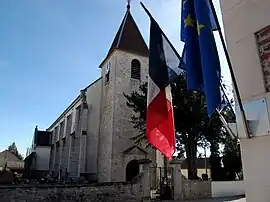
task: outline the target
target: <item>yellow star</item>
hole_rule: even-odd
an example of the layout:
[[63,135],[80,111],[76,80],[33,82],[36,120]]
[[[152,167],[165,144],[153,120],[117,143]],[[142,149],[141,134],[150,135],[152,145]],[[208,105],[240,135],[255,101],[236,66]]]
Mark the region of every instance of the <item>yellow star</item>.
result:
[[199,24],[198,20],[197,23],[197,31],[199,36],[201,32],[201,29],[205,27],[203,24]]
[[185,27],[192,26],[190,27],[194,27],[194,22],[195,22],[192,18],[190,14],[189,14],[185,20],[184,21]]

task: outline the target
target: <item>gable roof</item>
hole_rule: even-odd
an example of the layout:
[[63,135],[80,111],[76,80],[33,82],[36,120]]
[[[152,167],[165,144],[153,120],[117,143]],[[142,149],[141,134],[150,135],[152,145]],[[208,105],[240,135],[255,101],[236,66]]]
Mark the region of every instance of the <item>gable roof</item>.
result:
[[2,162],[11,161],[15,161],[22,162],[21,160],[9,151],[7,150],[3,150],[5,151],[0,152],[0,164],[4,163]]
[[127,9],[126,13],[114,39],[110,48],[105,58],[100,65],[100,68],[102,65],[107,59],[114,50],[117,49],[130,52],[135,53],[142,56],[148,57],[148,48],[136,24],[130,12],[130,9]]
[[44,131],[38,130],[38,128],[36,125],[34,136],[34,142],[36,145],[37,146],[50,146],[50,133],[48,131]]
[[123,151],[124,154],[128,154],[129,153],[135,149],[137,149],[141,152],[145,154],[149,153],[140,147],[136,145],[134,145]]

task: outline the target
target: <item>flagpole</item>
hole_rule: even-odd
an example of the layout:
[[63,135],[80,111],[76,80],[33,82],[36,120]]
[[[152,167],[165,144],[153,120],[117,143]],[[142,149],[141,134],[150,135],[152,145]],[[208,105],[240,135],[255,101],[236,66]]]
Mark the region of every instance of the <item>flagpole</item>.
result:
[[225,87],[224,89],[222,82],[220,82],[221,89],[224,95],[226,100],[229,105],[230,108],[234,114],[235,114],[235,113],[229,99],[225,91]]
[[241,115],[242,115],[243,123],[246,134],[248,138],[251,138],[248,127],[246,116],[241,99],[240,94],[236,80],[233,70],[232,64],[229,55],[228,50],[227,50],[225,42],[221,29],[216,12],[214,6],[213,1],[211,0],[209,0],[210,5],[215,21],[217,28],[222,44],[227,61],[229,68],[232,80],[233,85],[235,90],[235,92],[239,107]]
[[[160,29],[164,37],[167,41],[177,56],[180,61],[182,60],[180,56],[174,47],[171,43],[170,41],[165,34],[162,29]],[[141,1],[140,3],[141,5],[144,10],[152,21],[156,23],[158,26],[159,28],[159,25],[158,24],[152,16],[150,12],[148,10]]]
[[[165,156],[164,154],[163,164],[164,162],[164,179],[167,183],[168,181],[168,171],[167,169],[168,165],[168,161],[166,157]],[[152,22],[157,23],[155,24],[159,26],[158,27],[160,26],[158,24],[152,16],[150,12],[148,10],[141,1],[140,3],[141,5],[144,10],[147,14],[151,20]],[[176,51],[174,47],[169,40],[162,30],[163,29],[160,29],[164,37],[167,41],[179,59],[181,60],[181,58],[177,51]],[[163,189],[162,192],[164,191]]]

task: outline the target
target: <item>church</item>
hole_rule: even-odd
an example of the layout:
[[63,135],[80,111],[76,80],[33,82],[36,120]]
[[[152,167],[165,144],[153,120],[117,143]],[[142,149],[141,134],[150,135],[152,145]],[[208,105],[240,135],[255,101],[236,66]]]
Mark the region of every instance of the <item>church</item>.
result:
[[[129,181],[139,173],[139,167],[138,160],[149,158],[152,162],[152,166],[162,166],[163,160],[161,153],[151,148],[149,149],[135,145],[131,138],[138,134],[130,121],[134,112],[126,104],[127,101],[123,94],[129,94],[133,91],[138,90],[140,85],[147,81],[148,69],[148,48],[132,16],[130,9],[130,5],[128,5],[125,15],[105,58],[101,62],[99,66],[101,74],[100,78],[95,81],[85,88],[81,90],[78,96],[54,122],[46,129],[46,133],[40,133],[36,127],[35,135],[48,134],[51,140],[48,149],[47,155],[43,152],[37,152],[38,145],[33,140],[32,152],[28,152],[28,156],[35,151],[35,161],[38,164],[41,160],[44,165],[46,160],[48,165],[43,172],[47,169],[51,176],[59,177],[66,177],[76,179],[83,177],[89,181],[107,182],[124,181]],[[38,169],[38,165],[34,165],[36,169],[42,171],[42,168]]]

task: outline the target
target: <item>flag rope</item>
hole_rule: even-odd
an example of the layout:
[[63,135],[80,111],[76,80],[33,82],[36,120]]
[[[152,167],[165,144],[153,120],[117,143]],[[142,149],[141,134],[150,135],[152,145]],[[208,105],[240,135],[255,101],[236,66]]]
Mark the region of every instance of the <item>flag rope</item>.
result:
[[241,114],[245,131],[246,134],[248,138],[251,138],[251,136],[249,132],[248,123],[246,117],[246,116],[243,105],[241,99],[240,94],[236,80],[233,70],[232,64],[230,58],[225,42],[218,19],[214,6],[214,5],[212,0],[209,0],[211,9],[213,14],[214,18],[216,24],[220,39],[221,39],[222,45],[225,55],[228,65],[230,71],[231,77],[235,92],[237,100]]

